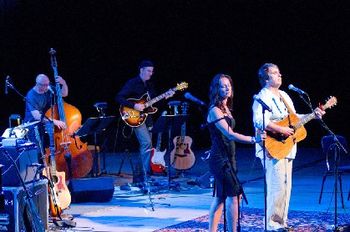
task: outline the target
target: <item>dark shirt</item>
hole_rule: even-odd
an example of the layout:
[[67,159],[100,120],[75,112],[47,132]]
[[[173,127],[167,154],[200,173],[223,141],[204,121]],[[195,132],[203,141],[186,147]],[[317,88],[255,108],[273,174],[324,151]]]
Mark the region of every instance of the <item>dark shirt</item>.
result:
[[126,83],[119,92],[116,96],[115,101],[116,99],[116,102],[123,106],[126,106],[130,108],[133,108],[135,103],[131,102],[126,99],[130,98],[134,98],[138,99],[141,98],[147,91],[151,99],[152,98],[156,97],[156,95],[153,83],[149,80],[144,83],[141,78],[141,77],[137,76],[127,81]]
[[26,96],[26,105],[25,116],[24,121],[27,122],[33,121],[35,120],[30,111],[37,110],[43,115],[44,115],[51,105],[51,95],[49,91],[46,92],[42,94],[37,93],[33,88],[28,91],[28,92]]

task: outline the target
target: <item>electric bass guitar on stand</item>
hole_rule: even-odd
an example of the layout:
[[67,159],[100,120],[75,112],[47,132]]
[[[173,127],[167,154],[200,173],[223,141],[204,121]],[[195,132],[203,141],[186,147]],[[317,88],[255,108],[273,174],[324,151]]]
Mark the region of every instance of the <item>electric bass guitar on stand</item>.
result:
[[120,106],[119,110],[121,117],[125,123],[131,127],[138,127],[140,126],[146,121],[148,114],[152,114],[156,113],[158,109],[157,108],[152,106],[152,105],[161,100],[169,96],[174,91],[183,90],[187,88],[188,88],[188,83],[184,82],[179,83],[181,84],[177,84],[177,86],[162,94],[152,99],[151,100],[147,92],[139,99],[132,98],[126,99],[129,101],[134,103],[143,104],[145,105],[145,109],[142,111],[138,111],[132,108],[124,106]]
[[151,151],[151,159],[150,163],[152,172],[156,174],[161,174],[165,173],[166,166],[164,157],[166,153],[166,149],[163,151],[161,151],[161,144],[162,134],[160,131],[158,134],[156,148],[152,148]]

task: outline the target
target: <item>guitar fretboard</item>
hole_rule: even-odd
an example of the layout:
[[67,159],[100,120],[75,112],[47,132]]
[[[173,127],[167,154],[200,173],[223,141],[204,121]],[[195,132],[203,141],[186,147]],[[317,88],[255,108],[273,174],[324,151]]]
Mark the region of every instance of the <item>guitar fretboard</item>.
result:
[[301,127],[305,124],[307,123],[316,117],[315,113],[311,113],[307,115],[302,118],[301,119],[294,127],[295,129],[299,129]]
[[167,96],[168,95],[169,95],[170,90],[152,99],[145,103],[145,108],[147,108],[151,106],[157,102],[161,100]]

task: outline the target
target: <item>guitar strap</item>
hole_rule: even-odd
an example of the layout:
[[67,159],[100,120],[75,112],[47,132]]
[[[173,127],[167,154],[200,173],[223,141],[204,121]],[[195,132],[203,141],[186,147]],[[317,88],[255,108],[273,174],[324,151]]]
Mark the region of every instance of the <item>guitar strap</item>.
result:
[[280,98],[283,102],[287,109],[288,113],[288,117],[289,125],[291,125],[291,122],[290,115],[293,114],[293,111],[285,99],[284,99],[282,95],[280,93]]

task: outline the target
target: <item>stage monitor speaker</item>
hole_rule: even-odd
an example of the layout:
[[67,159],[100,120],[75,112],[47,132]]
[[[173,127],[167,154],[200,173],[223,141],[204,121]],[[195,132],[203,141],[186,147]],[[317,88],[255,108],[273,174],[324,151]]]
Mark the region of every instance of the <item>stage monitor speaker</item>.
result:
[[[32,227],[26,212],[26,194],[23,187],[3,187],[3,190],[5,198],[5,203],[4,212],[0,215],[4,216],[6,215],[8,219],[8,224],[4,220],[0,221],[0,231],[12,231],[16,232],[25,231],[32,231]],[[48,197],[47,180],[40,180],[27,184],[26,187],[31,193],[33,202],[46,230],[48,229]]]
[[91,178],[83,178],[71,179],[69,184],[69,188],[72,198],[72,202],[76,203],[81,202],[107,202],[111,200],[113,196],[114,190],[114,177],[93,177]]
[[16,170],[13,164],[8,156],[11,156],[15,162],[20,172],[21,177],[25,183],[28,183],[38,179],[40,177],[36,173],[38,168],[37,163],[38,165],[38,151],[36,147],[32,145],[27,147],[26,146],[22,147],[1,147],[0,151],[0,164],[5,165],[2,169],[3,173],[2,174],[3,186],[20,186],[21,184],[20,180],[17,175]]

